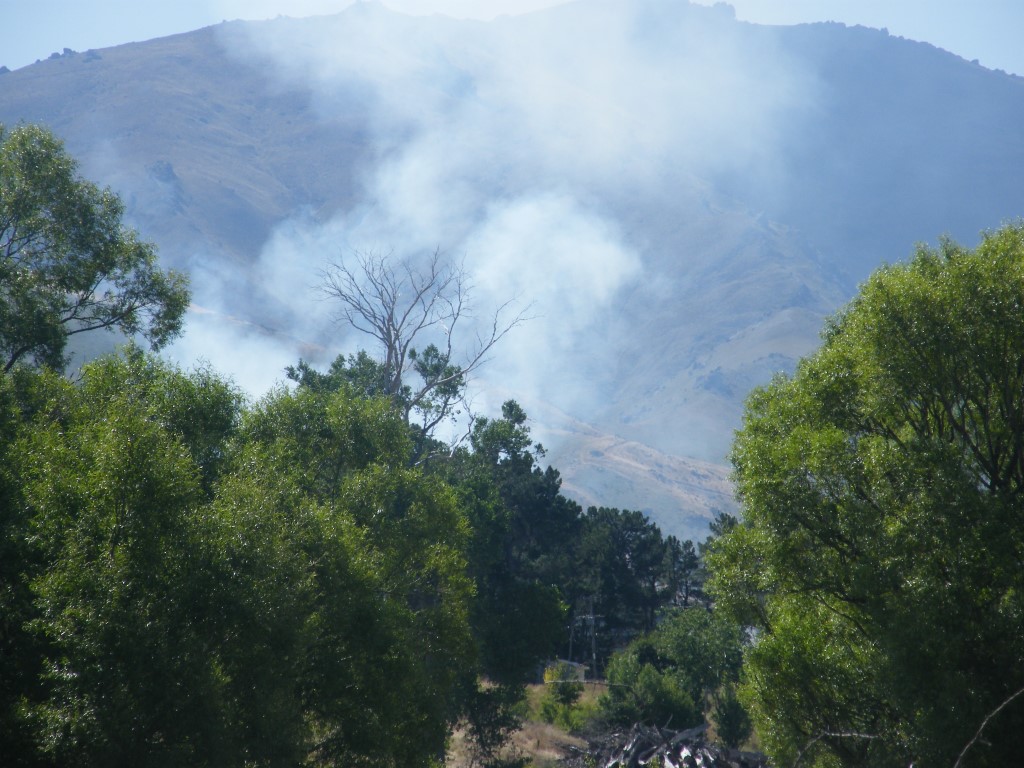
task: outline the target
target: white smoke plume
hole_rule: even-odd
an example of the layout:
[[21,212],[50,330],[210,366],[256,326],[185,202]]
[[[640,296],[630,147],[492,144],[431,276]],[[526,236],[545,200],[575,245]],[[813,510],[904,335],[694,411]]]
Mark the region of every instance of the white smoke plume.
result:
[[[611,339],[624,289],[634,289],[653,276],[648,244],[614,215],[604,201],[663,184],[664,177],[743,172],[755,179],[771,176],[774,139],[804,104],[808,86],[776,50],[754,47],[727,7],[704,8],[673,0],[583,0],[534,14],[485,22],[457,22],[444,17],[411,17],[367,1],[315,20],[287,19],[226,27],[223,42],[233,54],[268,72],[284,88],[306,90],[324,122],[355,108],[363,111],[375,160],[358,181],[361,203],[326,219],[301,210],[279,226],[264,247],[254,278],[276,302],[294,309],[293,337],[325,343],[317,362],[324,364],[336,353],[369,344],[332,325],[332,307],[317,298],[316,283],[325,265],[355,251],[391,253],[400,258],[439,250],[465,265],[473,277],[480,317],[512,298],[532,317],[501,342],[483,375],[525,402],[544,400],[570,411],[600,398],[599,371],[614,367],[615,348],[579,349],[575,339],[598,328]],[[248,359],[245,340],[221,346]],[[286,365],[287,340],[268,358]],[[267,384],[244,373],[250,391]]]

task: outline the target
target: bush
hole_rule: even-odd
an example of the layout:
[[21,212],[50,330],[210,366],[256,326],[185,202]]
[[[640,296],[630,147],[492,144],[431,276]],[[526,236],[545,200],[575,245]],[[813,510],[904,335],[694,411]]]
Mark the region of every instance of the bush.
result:
[[578,677],[576,668],[571,664],[559,661],[546,667],[543,678],[546,686],[545,695],[561,705],[571,706],[578,701],[584,690],[584,684]]
[[636,647],[632,646],[612,657],[608,669],[609,692],[601,701],[602,708],[612,723],[627,724],[642,721],[664,726],[684,728],[699,724],[702,720],[701,714],[688,690],[690,684],[672,669],[660,671],[651,663],[641,663]]
[[584,688],[583,682],[578,680],[576,670],[570,663],[558,662],[548,666],[544,673],[545,688],[539,703],[538,716],[543,722],[554,724],[567,730],[573,730],[580,725],[580,719],[574,716],[574,708],[583,692]]
[[712,716],[719,740],[726,746],[732,748],[737,748],[750,737],[752,726],[749,715],[736,695],[735,687],[731,685],[726,685],[717,700]]

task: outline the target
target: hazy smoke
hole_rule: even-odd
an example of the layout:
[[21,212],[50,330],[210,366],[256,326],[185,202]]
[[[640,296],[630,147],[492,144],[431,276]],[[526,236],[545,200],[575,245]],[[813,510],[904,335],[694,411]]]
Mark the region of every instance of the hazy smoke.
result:
[[[313,20],[286,19],[230,27],[223,40],[232,53],[264,69],[284,87],[306,89],[324,122],[355,108],[364,112],[376,161],[360,180],[361,203],[324,222],[302,210],[280,225],[263,249],[256,276],[274,302],[294,308],[296,337],[326,343],[319,361],[367,343],[332,327],[330,303],[312,300],[322,267],[355,251],[389,252],[399,257],[440,250],[465,263],[473,278],[481,317],[512,298],[534,318],[513,331],[484,372],[523,401],[546,400],[568,410],[600,398],[600,370],[613,366],[614,347],[579,349],[577,341],[586,330],[613,335],[623,290],[642,285],[651,267],[649,245],[608,210],[608,193],[624,198],[666,176],[742,171],[756,177],[769,175],[773,161],[773,140],[802,101],[806,87],[777,51],[758,47],[725,6],[711,9],[669,0],[588,0],[529,15],[484,23],[404,16],[373,3],[357,3],[340,14]],[[241,342],[229,341],[226,354],[286,365],[292,338],[267,354],[250,351],[245,333]],[[256,392],[268,382],[247,372],[238,374]]]

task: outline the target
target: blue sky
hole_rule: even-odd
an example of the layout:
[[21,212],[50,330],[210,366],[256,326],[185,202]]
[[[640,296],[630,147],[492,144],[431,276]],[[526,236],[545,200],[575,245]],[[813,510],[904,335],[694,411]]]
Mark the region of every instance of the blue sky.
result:
[[[351,4],[352,0],[0,0],[0,26],[4,31],[0,54],[0,64],[16,69],[66,47],[80,51],[175,34],[234,18],[271,18],[279,15],[300,16],[335,12]],[[731,0],[739,18],[759,23],[782,24],[830,20],[888,29],[891,34],[926,41],[994,69],[1024,75],[1024,47],[1019,43],[1024,26],[1024,3],[1019,0]],[[502,13],[522,13],[566,0],[383,0],[384,4],[401,11],[419,14],[437,12],[460,17],[489,18]],[[702,4],[713,4],[713,0],[701,0]]]

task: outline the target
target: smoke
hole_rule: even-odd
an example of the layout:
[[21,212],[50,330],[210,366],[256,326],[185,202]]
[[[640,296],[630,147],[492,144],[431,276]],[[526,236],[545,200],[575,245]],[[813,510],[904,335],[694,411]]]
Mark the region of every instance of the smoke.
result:
[[[702,7],[675,0],[586,0],[523,16],[481,24],[438,17],[415,18],[395,13],[376,3],[357,3],[338,15],[310,21],[286,19],[248,26],[245,37],[230,41],[240,55],[271,63],[284,85],[309,89],[325,118],[352,108],[354,92],[366,97],[381,151],[390,154],[426,144],[450,178],[464,180],[485,161],[490,167],[524,163],[548,176],[584,184],[626,172],[636,181],[672,162],[702,173],[725,167],[761,172],[774,154],[774,143],[788,116],[804,104],[808,84],[764,37],[747,35],[747,25],[736,23],[729,6]],[[421,151],[409,156],[422,161]]]
[[[565,3],[570,0],[384,0],[383,4],[392,10],[415,16],[427,16],[439,14],[455,18],[488,20],[505,15],[518,15]],[[220,19],[249,18],[271,18],[282,14],[297,18],[334,13],[341,11],[359,0],[270,0],[192,0],[209,7],[211,16]]]
[[[374,3],[357,3],[339,14],[314,20],[288,19],[224,27],[223,43],[238,57],[271,74],[281,88],[305,90],[324,124],[357,107],[364,113],[374,160],[357,180],[361,202],[324,221],[304,210],[279,225],[263,248],[255,275],[273,302],[292,309],[293,336],[321,344],[319,361],[369,343],[333,325],[330,302],[311,301],[324,266],[358,250],[407,258],[437,250],[464,264],[474,280],[476,315],[484,323],[509,300],[529,317],[497,347],[480,386],[514,394],[527,404],[543,400],[567,411],[584,410],[602,397],[601,371],[614,369],[620,303],[653,277],[651,248],[608,202],[609,196],[627,200],[636,190],[665,189],[664,179],[741,172],[755,180],[773,176],[774,142],[804,103],[807,85],[763,37],[751,36],[725,6],[711,9],[669,0],[587,0],[533,14],[483,23],[401,15]],[[610,341],[603,348],[580,349],[577,339],[597,333]],[[243,344],[228,343],[229,353],[251,356],[243,333]]]

